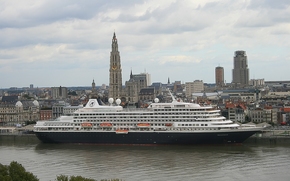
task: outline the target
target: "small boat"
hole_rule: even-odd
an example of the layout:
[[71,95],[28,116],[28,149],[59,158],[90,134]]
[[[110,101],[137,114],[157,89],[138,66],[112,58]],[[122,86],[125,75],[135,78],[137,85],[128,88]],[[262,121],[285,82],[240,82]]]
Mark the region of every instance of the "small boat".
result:
[[80,126],[87,128],[94,126],[91,124],[93,123],[85,122],[80,124],[82,125]]
[[112,124],[108,122],[104,122],[100,124],[100,127],[112,127]]
[[150,123],[139,123],[138,122],[137,127],[141,128],[145,128],[150,127]]
[[128,134],[129,130],[127,129],[117,129],[116,132],[116,134]]

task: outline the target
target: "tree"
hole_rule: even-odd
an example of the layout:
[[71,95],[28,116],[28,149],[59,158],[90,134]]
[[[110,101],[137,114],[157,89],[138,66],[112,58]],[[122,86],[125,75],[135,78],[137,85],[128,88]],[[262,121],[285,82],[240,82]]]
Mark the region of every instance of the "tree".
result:
[[11,181],[11,179],[8,172],[8,167],[1,164],[0,165],[0,180],[3,181]]
[[77,96],[77,95],[76,91],[70,91],[69,90],[68,95]]
[[0,180],[3,181],[39,181],[39,179],[31,173],[26,171],[24,167],[20,164],[14,161],[12,161],[9,166],[5,166],[1,164],[0,165]]

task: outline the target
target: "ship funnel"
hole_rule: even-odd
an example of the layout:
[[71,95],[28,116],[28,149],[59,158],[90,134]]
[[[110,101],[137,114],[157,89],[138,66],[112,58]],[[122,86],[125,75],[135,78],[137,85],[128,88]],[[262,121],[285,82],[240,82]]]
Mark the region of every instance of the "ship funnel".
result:
[[85,107],[88,108],[99,107],[99,103],[98,102],[96,99],[90,99],[86,105]]

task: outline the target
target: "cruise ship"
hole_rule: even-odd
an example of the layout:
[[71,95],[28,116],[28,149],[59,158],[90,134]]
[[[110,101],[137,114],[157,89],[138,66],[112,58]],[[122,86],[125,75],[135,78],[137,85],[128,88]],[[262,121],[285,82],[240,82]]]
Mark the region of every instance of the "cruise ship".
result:
[[101,105],[97,99],[90,99],[85,106],[79,109],[71,116],[62,116],[53,121],[38,121],[34,127],[34,131],[37,137],[44,143],[72,143],[95,144],[131,144],[168,145],[172,144],[179,145],[212,144],[240,144],[254,134],[262,130],[262,127],[250,126],[244,126],[227,119],[221,115],[220,110],[215,109],[211,106],[203,106],[193,103],[177,102],[171,94],[173,101],[170,103],[160,103],[157,98],[146,108],[123,108],[120,104],[120,98],[115,101],[111,98],[109,100],[110,105]]

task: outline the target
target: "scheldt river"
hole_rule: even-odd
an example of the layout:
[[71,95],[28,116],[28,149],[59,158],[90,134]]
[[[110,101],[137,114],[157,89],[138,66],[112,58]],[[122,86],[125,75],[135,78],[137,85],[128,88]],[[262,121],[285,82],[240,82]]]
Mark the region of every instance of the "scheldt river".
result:
[[243,145],[229,146],[145,146],[116,146],[108,145],[104,146],[96,145],[66,144],[42,144],[37,139],[7,140],[2,138],[0,141],[0,163],[7,166],[12,161],[16,161],[24,166],[27,171],[31,172],[35,175],[42,181],[46,181],[55,180],[57,175],[63,174],[68,176],[79,175],[88,178],[93,178],[98,180],[105,179],[113,179],[117,178],[123,181],[176,181],[183,180],[187,181],[196,180],[206,180],[223,181],[242,180],[253,181],[262,180],[277,181],[290,180],[290,145],[244,143]]

